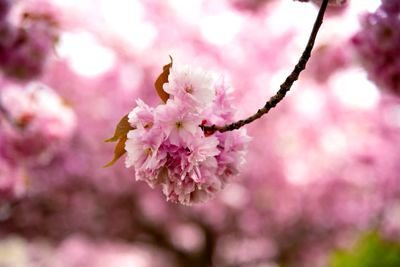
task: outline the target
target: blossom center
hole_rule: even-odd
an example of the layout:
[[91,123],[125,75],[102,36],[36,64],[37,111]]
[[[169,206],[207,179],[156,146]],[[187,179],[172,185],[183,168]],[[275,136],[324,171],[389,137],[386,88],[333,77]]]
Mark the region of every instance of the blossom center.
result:
[[152,128],[153,124],[154,123],[150,122],[144,125],[145,130],[146,129]]
[[152,155],[152,151],[153,152],[151,148],[147,148],[144,150],[144,154],[148,156]]
[[177,121],[175,124],[177,129],[179,129],[183,128],[183,122],[181,121]]
[[185,91],[186,92],[190,94],[194,93],[193,92],[193,87],[190,83],[189,85],[186,85],[184,89]]

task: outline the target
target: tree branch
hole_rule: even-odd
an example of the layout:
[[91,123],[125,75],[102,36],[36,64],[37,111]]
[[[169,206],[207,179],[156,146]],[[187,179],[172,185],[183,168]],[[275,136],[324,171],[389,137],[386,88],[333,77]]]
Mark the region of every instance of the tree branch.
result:
[[258,119],[269,112],[273,108],[284,98],[286,94],[291,88],[293,84],[298,78],[301,72],[304,70],[309,59],[314,45],[317,34],[323,21],[324,14],[326,10],[328,4],[328,0],[323,0],[311,33],[305,49],[302,54],[298,62],[292,72],[280,86],[280,88],[277,93],[268,100],[262,108],[258,110],[255,114],[245,119],[241,120],[223,126],[211,125],[213,126],[200,125],[203,131],[209,133],[214,133],[215,131],[224,132],[229,131],[236,130]]

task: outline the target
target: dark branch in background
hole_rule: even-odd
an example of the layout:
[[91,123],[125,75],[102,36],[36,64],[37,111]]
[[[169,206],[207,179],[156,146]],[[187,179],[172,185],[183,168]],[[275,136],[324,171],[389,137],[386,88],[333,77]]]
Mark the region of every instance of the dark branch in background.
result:
[[200,125],[203,131],[209,133],[213,133],[216,131],[223,132],[235,130],[254,121],[258,119],[268,112],[273,108],[284,98],[286,94],[291,88],[293,84],[298,78],[301,72],[304,70],[309,59],[314,45],[317,34],[323,21],[324,14],[326,10],[328,4],[328,0],[323,0],[317,17],[315,22],[310,36],[305,49],[293,71],[280,86],[279,91],[266,102],[264,106],[260,109],[253,115],[245,119],[241,120],[222,126],[213,125],[211,126]]

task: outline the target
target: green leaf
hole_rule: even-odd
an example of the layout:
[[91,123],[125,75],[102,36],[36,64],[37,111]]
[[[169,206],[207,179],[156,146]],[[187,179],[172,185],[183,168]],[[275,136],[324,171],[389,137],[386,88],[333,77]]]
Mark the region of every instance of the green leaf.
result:
[[398,243],[383,239],[377,232],[371,232],[363,235],[352,249],[348,250],[338,250],[333,253],[330,262],[329,267],[396,267],[400,266],[400,244]]
[[170,71],[171,66],[172,68],[173,60],[171,56],[169,56],[171,61],[170,63],[164,66],[163,67],[163,71],[158,77],[155,82],[155,88],[159,96],[164,103],[166,103],[169,97],[169,94],[165,92],[163,88],[163,84],[168,82],[168,78]]

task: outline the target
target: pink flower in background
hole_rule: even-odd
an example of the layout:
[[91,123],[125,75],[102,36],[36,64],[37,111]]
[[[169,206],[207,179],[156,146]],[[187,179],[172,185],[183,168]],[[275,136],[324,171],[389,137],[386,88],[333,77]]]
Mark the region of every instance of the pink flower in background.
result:
[[0,23],[5,20],[5,19],[11,8],[13,0],[0,0]]
[[352,39],[356,52],[361,62],[367,70],[369,78],[373,81],[377,83],[379,87],[398,95],[400,94],[400,30],[400,1],[382,1],[381,5],[376,12],[367,14],[363,19],[362,24],[362,28]]
[[169,201],[185,204],[189,204],[206,201],[223,188],[229,177],[238,173],[238,168],[242,164],[247,144],[249,140],[243,129],[233,133],[217,133],[213,135],[206,135],[198,126],[210,116],[209,122],[229,123],[234,112],[232,105],[227,105],[230,100],[228,92],[223,92],[223,88],[211,74],[201,69],[185,66],[183,67],[172,67],[168,80],[164,87],[165,91],[171,95],[169,100],[153,109],[149,107],[141,100],[137,102],[138,106],[128,115],[129,121],[134,129],[128,133],[125,148],[127,152],[126,167],[135,167],[136,179],[146,181],[151,187],[161,183],[164,194]]
[[73,110],[50,88],[40,83],[31,83],[24,87],[13,85],[6,86],[1,95],[1,103],[5,111],[8,113],[13,125],[9,125],[5,128],[3,133],[8,144],[6,150],[8,150],[12,157],[29,157],[52,151],[57,145],[69,139],[72,135],[76,126],[76,118]]
[[18,22],[8,20],[6,16],[8,12],[1,10],[7,7],[9,9],[9,1],[2,1],[0,4],[0,16],[2,15],[0,22],[0,65],[2,70],[5,75],[13,79],[27,81],[38,77],[43,73],[47,60],[48,56],[52,51],[58,37],[58,30],[55,19],[52,14],[38,13],[28,9],[21,13]]

